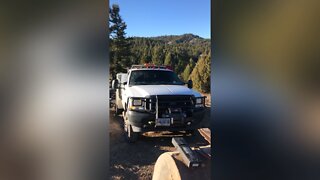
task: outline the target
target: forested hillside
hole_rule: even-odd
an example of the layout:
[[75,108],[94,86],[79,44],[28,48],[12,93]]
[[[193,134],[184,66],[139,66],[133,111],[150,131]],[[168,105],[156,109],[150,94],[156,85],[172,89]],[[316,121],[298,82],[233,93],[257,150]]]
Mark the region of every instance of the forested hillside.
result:
[[184,81],[192,79],[196,89],[202,92],[210,92],[210,66],[211,64],[210,39],[205,39],[193,34],[173,35],[169,35],[154,37],[134,37],[126,38],[125,33],[126,25],[119,14],[120,9],[118,5],[113,5],[110,9],[110,14],[109,18],[110,26],[110,50],[111,68],[110,67],[111,77],[115,77],[115,74],[121,72],[126,72],[126,68],[130,67],[133,64],[137,64],[152,63],[158,65],[170,65],[173,69],[181,78]]
[[132,62],[136,64],[149,63],[171,65],[178,74],[182,74],[187,65],[191,65],[190,66],[192,70],[202,53],[203,54],[207,54],[210,50],[210,41],[191,34],[184,34],[186,35],[174,36],[164,36],[148,38],[135,37],[130,39],[131,49],[132,55]]

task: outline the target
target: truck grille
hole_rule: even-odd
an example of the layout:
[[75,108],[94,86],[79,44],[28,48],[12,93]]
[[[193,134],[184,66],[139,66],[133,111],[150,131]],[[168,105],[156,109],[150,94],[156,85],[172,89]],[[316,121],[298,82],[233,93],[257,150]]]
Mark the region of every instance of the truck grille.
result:
[[184,111],[188,111],[192,109],[193,109],[195,101],[194,96],[190,95],[159,95],[157,96],[153,96],[148,99],[145,107],[151,111],[156,111],[156,103],[158,99],[158,109],[159,111],[163,111],[169,108],[180,108]]

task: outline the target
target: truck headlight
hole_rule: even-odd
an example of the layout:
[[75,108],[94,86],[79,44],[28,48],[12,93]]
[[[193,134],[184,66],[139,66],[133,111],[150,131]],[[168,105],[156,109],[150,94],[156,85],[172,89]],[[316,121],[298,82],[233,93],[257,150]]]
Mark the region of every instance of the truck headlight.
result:
[[143,99],[135,98],[131,98],[129,104],[129,110],[145,110],[145,100]]
[[196,98],[196,104],[202,104],[203,102],[203,98]]
[[132,104],[134,106],[142,106],[142,100],[140,99],[133,99]]
[[195,107],[198,108],[206,106],[205,105],[205,97],[197,97],[195,101]]

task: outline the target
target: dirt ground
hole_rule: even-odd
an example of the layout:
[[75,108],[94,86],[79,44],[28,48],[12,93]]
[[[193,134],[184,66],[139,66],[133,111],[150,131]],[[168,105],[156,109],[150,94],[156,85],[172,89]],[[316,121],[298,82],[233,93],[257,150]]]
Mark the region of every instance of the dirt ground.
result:
[[[125,137],[123,127],[123,121],[121,116],[115,117],[112,109],[109,116],[111,116],[110,121],[110,169],[109,171],[110,175],[110,179],[152,179],[152,176],[155,163],[158,157],[163,153],[169,151],[174,151],[175,149],[171,142],[173,136],[185,136],[186,141],[192,146],[200,146],[208,144],[204,138],[200,135],[198,131],[192,136],[183,133],[159,132],[151,132],[147,133],[140,137],[138,141],[134,143],[127,143]],[[210,117],[208,112],[206,118]]]

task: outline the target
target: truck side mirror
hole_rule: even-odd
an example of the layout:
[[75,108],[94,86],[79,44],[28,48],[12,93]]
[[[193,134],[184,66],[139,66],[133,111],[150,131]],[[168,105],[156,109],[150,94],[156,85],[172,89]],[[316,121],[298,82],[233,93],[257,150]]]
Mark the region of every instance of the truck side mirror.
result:
[[187,85],[188,88],[192,89],[193,88],[193,84],[192,80],[188,80]]
[[115,78],[112,82],[111,88],[113,89],[117,89],[118,87],[118,80],[116,79]]

